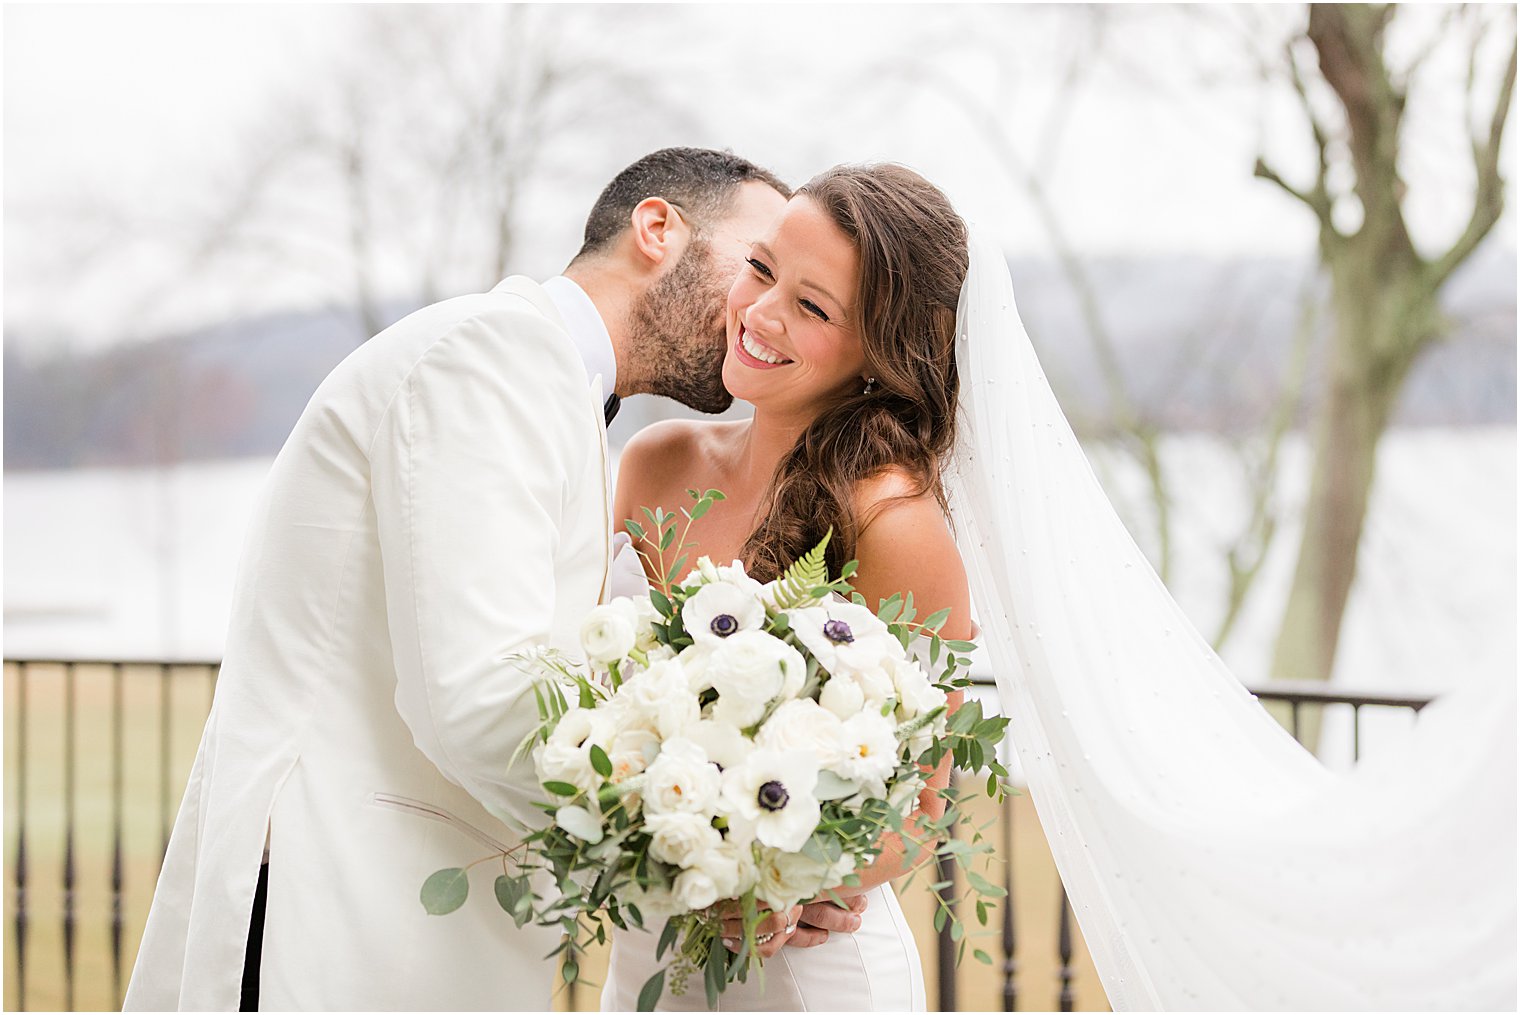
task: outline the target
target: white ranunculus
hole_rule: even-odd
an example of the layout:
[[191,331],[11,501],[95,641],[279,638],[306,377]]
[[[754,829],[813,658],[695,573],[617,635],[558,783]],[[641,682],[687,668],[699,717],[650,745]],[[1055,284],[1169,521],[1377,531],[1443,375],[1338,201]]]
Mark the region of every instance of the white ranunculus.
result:
[[760,631],[747,631],[731,636],[715,649],[708,663],[706,678],[719,695],[711,717],[743,729],[761,720],[767,706],[780,695],[797,693],[806,677],[806,663],[801,654],[789,644]]
[[650,814],[645,818],[645,827],[651,836],[650,854],[657,860],[683,867],[692,866],[696,858],[717,847],[722,841],[720,833],[712,826],[711,819],[701,814],[679,811]]
[[920,777],[915,775],[902,780],[893,786],[887,798],[888,803],[900,814],[906,818],[917,809],[919,795],[927,785],[926,781]]
[[864,691],[860,684],[847,674],[842,673],[833,676],[824,684],[819,693],[819,705],[837,718],[842,720],[859,713],[865,708],[866,702]]
[[631,713],[658,731],[661,737],[677,736],[701,717],[696,697],[690,690],[687,676],[678,660],[652,663],[648,669],[634,674],[621,685],[616,696]]
[[758,871],[749,844],[730,837],[721,841],[717,847],[703,851],[695,856],[692,866],[703,871],[713,880],[717,888],[719,898],[738,898],[754,886],[758,877]]
[[701,720],[687,727],[685,736],[702,747],[708,758],[722,768],[726,769],[742,764],[753,748],[752,742],[743,735],[738,728],[729,723],[712,720]]
[[803,854],[771,848],[762,850],[758,868],[757,896],[774,910],[784,911],[804,900],[813,898],[823,889],[829,887],[829,866]]
[[863,786],[883,785],[897,767],[899,745],[895,735],[895,723],[877,713],[867,711],[856,714],[841,724],[841,761],[830,767],[845,779],[860,781]]
[[891,659],[884,663],[884,669],[891,678],[898,703],[897,715],[900,720],[907,721],[945,704],[946,698],[945,693],[933,684],[922,668],[915,661]]
[[638,907],[643,919],[648,927],[660,926],[671,916],[677,915],[682,912],[682,908],[675,898],[669,886],[656,883],[645,888],[635,882],[627,884],[618,890],[616,896],[621,904],[626,905],[630,903]]
[[803,698],[785,702],[774,711],[756,735],[755,743],[759,746],[783,752],[800,750],[810,752],[819,768],[831,768],[836,761],[842,760],[842,744],[841,723],[838,716],[811,699]]
[[688,688],[694,696],[698,696],[704,691],[712,687],[710,675],[712,650],[705,645],[695,644],[681,650],[677,657],[688,680]]
[[608,754],[613,767],[611,782],[620,783],[644,771],[660,750],[660,738],[656,733],[645,728],[633,726],[621,730],[614,734]]
[[660,753],[647,769],[642,790],[644,809],[650,813],[664,813],[680,811],[711,815],[716,807],[721,786],[721,774],[700,746],[685,738],[674,736],[663,743]]
[[654,624],[663,621],[663,617],[647,595],[641,595],[631,599],[635,624],[635,644],[637,649],[645,653],[658,652],[662,647],[654,628]]
[[723,808],[741,841],[752,836],[766,846],[793,851],[800,849],[817,826],[820,816],[820,806],[814,794],[818,776],[817,762],[808,754],[797,752],[789,754],[757,747],[740,767],[724,770],[722,787]]
[[720,899],[717,885],[711,875],[699,868],[690,868],[682,871],[674,881],[673,893],[677,902],[688,911],[695,911],[707,908]]
[[608,738],[612,731],[609,717],[600,710],[571,707],[560,720],[544,744],[535,750],[535,763],[540,780],[565,782],[590,792],[600,785],[601,779],[592,766],[590,759],[590,747]]
[[604,834],[601,820],[584,807],[576,805],[567,805],[559,808],[555,813],[555,823],[564,830],[590,844],[600,842]]
[[606,665],[623,660],[636,645],[638,614],[631,600],[620,598],[593,608],[587,615],[581,626],[580,640],[588,659],[597,664]]
[[758,630],[764,625],[766,618],[765,608],[756,595],[731,583],[721,581],[701,586],[686,602],[682,609],[681,616],[684,627],[696,643],[716,647],[732,636],[741,632]]
[[886,625],[869,610],[854,603],[829,601],[820,605],[788,611],[788,622],[796,636],[830,674],[839,675],[879,667],[884,658],[903,656],[902,646],[891,634]]

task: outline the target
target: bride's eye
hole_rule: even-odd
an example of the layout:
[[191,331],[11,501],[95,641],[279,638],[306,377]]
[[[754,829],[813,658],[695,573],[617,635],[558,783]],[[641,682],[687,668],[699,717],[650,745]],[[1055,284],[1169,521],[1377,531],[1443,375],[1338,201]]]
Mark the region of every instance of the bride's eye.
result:
[[826,323],[830,320],[827,314],[819,307],[810,300],[803,299],[800,302],[806,311],[815,316],[821,321]]
[[767,265],[752,256],[745,259],[750,267],[760,276],[765,279],[770,280],[773,276],[771,271]]

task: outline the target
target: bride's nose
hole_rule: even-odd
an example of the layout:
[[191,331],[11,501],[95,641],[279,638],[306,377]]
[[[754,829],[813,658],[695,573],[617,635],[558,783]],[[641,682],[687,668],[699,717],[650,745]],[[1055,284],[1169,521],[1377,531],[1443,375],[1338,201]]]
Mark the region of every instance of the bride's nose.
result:
[[744,317],[745,327],[763,340],[767,334],[774,335],[781,334],[784,330],[778,301],[773,290],[766,290],[749,307]]

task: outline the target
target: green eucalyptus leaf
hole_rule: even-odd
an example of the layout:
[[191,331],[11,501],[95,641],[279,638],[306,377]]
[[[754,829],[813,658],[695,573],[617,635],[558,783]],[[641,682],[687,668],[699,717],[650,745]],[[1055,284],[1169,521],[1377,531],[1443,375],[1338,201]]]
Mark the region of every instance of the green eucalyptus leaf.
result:
[[610,760],[604,750],[598,745],[592,744],[589,753],[589,758],[594,770],[604,778],[610,778],[613,770]]
[[443,915],[459,909],[466,900],[468,893],[468,879],[466,871],[462,868],[454,867],[437,871],[426,879],[421,890],[421,901],[428,913],[434,915]]
[[660,960],[664,954],[675,942],[679,934],[681,924],[677,918],[670,918],[662,932],[656,949],[656,961]]
[[555,795],[560,796],[572,797],[577,795],[579,791],[574,785],[560,781],[553,780],[542,783],[543,787],[549,792]]
[[663,993],[665,972],[662,968],[644,984],[639,993],[637,1003],[637,1010],[641,1012],[652,1012]]
[[637,540],[643,540],[645,537],[645,531],[643,527],[631,519],[624,520],[624,525],[628,532],[632,536]]

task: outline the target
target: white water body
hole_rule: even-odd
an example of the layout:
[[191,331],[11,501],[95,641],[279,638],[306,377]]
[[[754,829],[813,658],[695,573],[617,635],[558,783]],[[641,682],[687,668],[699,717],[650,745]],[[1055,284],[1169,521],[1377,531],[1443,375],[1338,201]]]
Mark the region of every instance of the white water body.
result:
[[[161,470],[113,469],[6,473],[4,480],[4,649],[6,658],[217,659],[222,652],[235,570],[252,504],[272,460],[248,459],[183,465]],[[1513,680],[1516,668],[1516,430],[1499,427],[1392,431],[1381,445],[1376,485],[1333,682],[1350,689],[1441,693],[1474,674],[1507,673]],[[1163,455],[1172,482],[1176,562],[1169,587],[1206,637],[1214,635],[1223,607],[1226,576],[1221,550],[1242,523],[1247,507],[1233,454],[1216,436],[1190,435],[1168,438]],[[1289,439],[1281,466],[1281,529],[1223,656],[1247,686],[1263,680],[1293,567],[1307,481],[1307,449],[1301,439]],[[1127,460],[1098,447],[1090,452],[1102,480],[1145,547],[1151,543],[1144,510],[1143,475]],[[1406,715],[1363,714],[1363,749],[1396,740],[1411,724]],[[1321,756],[1349,759],[1349,714],[1328,716]]]

